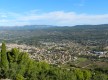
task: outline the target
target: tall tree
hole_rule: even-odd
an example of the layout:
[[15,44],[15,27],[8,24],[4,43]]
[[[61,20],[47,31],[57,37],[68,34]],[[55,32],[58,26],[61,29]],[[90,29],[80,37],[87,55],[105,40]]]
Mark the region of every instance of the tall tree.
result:
[[3,73],[6,73],[9,67],[8,59],[7,59],[6,46],[4,42],[3,41],[1,48],[1,67],[3,71]]

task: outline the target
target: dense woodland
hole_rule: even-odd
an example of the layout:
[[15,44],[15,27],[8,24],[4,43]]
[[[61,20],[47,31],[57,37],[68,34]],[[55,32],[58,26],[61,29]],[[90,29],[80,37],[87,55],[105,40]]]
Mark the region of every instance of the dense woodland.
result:
[[104,69],[100,69],[98,68],[93,70],[87,69],[83,69],[74,67],[68,68],[56,67],[58,66],[48,64],[44,62],[37,62],[29,58],[28,54],[24,52],[20,52],[20,50],[19,50],[15,48],[14,47],[11,51],[7,51],[6,48],[6,46],[4,42],[3,42],[1,47],[0,58],[0,78],[2,79],[9,78],[7,79],[18,80],[108,80],[108,71],[102,70]]

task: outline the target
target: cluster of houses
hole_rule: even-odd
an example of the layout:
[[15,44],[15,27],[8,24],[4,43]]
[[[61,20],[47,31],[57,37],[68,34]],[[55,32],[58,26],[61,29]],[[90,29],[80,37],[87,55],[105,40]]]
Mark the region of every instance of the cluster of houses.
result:
[[68,62],[76,61],[78,58],[75,56],[80,55],[91,55],[91,54],[96,56],[103,57],[108,57],[108,55],[106,55],[107,53],[107,51],[86,51],[84,47],[82,47],[79,45],[71,42],[67,43],[63,44],[65,43],[53,43],[55,42],[51,43],[48,42],[44,43],[43,43],[41,47],[28,46],[24,44],[23,45],[13,44],[7,44],[7,49],[10,50],[13,48],[19,48],[21,52],[22,51],[29,53],[30,57],[31,58],[37,61],[45,61],[51,64],[64,64]]
[[90,51],[90,53],[96,56],[101,57],[108,57],[108,52],[106,51]]
[[[68,62],[77,60],[78,59],[74,56],[73,55],[72,53],[76,52],[75,51],[75,50],[74,48],[72,52],[71,50],[71,54],[70,51],[66,48],[70,47],[70,44],[69,45],[60,43],[56,44],[58,43],[42,43],[45,45],[43,47],[39,48],[40,47],[28,46],[24,44],[22,45],[15,44],[11,43],[13,44],[7,44],[7,50],[11,50],[12,48],[16,48],[21,49],[19,50],[25,52],[29,53],[30,57],[31,58],[37,61],[45,61],[51,64],[64,64]],[[76,47],[75,46],[75,45],[71,45],[72,46]]]

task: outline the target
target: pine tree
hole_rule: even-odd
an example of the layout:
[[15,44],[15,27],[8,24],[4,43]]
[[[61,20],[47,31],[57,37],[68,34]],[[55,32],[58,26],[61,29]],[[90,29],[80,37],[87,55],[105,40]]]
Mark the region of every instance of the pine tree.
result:
[[1,48],[1,67],[3,71],[4,74],[8,71],[9,65],[7,58],[6,47],[5,43],[3,41]]

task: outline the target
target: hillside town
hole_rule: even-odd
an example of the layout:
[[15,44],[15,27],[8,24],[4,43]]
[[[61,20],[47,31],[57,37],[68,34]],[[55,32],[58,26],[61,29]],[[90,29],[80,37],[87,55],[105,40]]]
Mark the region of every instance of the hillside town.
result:
[[74,42],[60,43],[56,43],[52,42],[54,43],[48,42],[41,42],[42,44],[40,47],[30,46],[23,44],[21,45],[8,43],[7,46],[7,50],[11,50],[12,48],[16,48],[20,49],[20,51],[29,53],[30,57],[31,58],[37,61],[44,61],[49,63],[50,64],[65,64],[65,63],[77,61],[78,57],[78,56],[82,55],[93,56],[98,56],[99,58],[102,57],[108,57],[108,53],[107,51],[101,52],[103,51],[100,51],[96,52],[98,51],[91,52],[91,51],[86,49],[85,47],[78,44],[72,43]]

